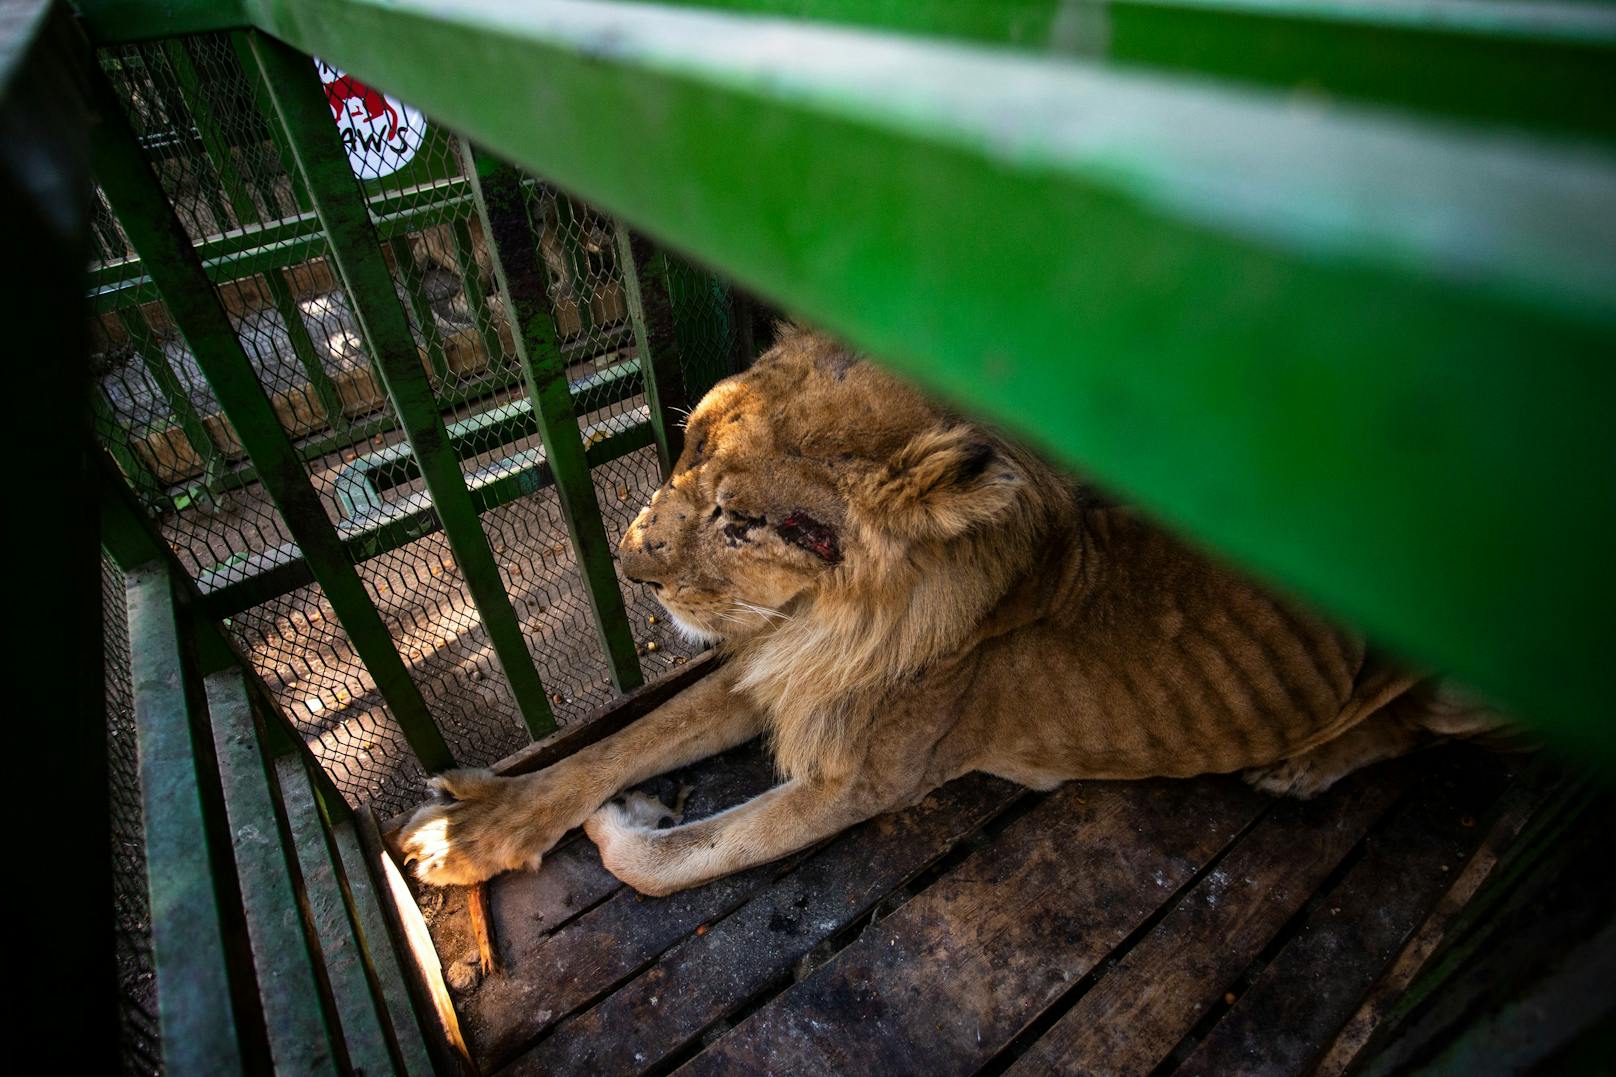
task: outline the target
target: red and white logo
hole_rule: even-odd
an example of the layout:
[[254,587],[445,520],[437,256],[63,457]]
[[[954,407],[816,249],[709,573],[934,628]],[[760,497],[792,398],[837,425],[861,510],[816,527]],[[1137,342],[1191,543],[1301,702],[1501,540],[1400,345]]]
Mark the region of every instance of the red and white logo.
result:
[[315,64],[344,143],[353,173],[364,180],[373,180],[395,173],[412,160],[424,139],[427,124],[420,111],[374,89],[315,57]]

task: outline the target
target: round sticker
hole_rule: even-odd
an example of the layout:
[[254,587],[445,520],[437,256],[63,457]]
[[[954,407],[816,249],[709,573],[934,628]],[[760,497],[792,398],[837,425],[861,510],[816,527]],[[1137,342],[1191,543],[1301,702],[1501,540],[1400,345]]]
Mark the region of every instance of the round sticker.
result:
[[352,171],[361,179],[372,180],[391,175],[412,161],[424,138],[427,123],[420,111],[374,89],[315,57],[314,61],[346,149]]

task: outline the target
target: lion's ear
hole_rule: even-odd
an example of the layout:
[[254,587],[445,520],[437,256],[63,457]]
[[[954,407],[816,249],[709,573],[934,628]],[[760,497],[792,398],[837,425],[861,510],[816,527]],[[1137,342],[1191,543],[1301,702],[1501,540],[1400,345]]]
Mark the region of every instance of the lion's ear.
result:
[[935,428],[911,439],[886,466],[873,475],[861,500],[872,521],[883,529],[915,538],[947,539],[994,520],[1011,507],[1023,482],[1020,471],[977,431],[965,426]]

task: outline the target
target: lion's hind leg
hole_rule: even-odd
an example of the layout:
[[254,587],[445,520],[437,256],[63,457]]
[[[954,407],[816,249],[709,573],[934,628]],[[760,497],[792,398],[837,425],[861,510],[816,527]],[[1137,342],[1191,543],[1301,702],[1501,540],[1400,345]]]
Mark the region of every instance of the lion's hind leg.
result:
[[1246,781],[1264,792],[1307,799],[1317,795],[1357,769],[1427,746],[1454,739],[1482,738],[1496,744],[1510,739],[1516,729],[1507,719],[1447,680],[1433,679],[1421,683],[1333,739],[1311,749],[1269,765],[1246,770],[1243,775]]
[[1311,749],[1268,765],[1245,770],[1241,777],[1255,788],[1273,795],[1309,799],[1322,793],[1349,774],[1365,766],[1401,755],[1436,741],[1437,737],[1416,726],[1405,722],[1388,709],[1373,715],[1334,738]]

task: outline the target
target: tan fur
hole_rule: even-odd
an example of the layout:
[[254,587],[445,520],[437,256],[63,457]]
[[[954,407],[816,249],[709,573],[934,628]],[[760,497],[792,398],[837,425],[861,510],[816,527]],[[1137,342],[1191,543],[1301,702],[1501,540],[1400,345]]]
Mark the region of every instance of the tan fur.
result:
[[[719,384],[690,416],[685,450],[673,474],[630,528],[619,552],[624,573],[652,585],[677,624],[694,637],[720,641],[729,658],[720,671],[624,731],[536,775],[507,780],[465,771],[441,779],[456,803],[427,805],[406,828],[402,844],[427,882],[468,882],[536,862],[564,830],[584,822],[610,870],[645,893],[666,893],[786,854],[976,769],[1045,789],[1069,778],[1128,778],[1248,770],[1248,780],[1274,791],[1310,796],[1357,767],[1439,738],[1497,728],[1498,719],[1377,659],[1359,639],[1260,589],[1122,509],[1087,507],[1078,487],[1026,450],[954,415],[820,335],[787,326],[778,345],[749,372]],[[762,733],[767,733],[784,783],[760,798],[713,818],[661,831],[638,809],[603,802],[626,786]]]

